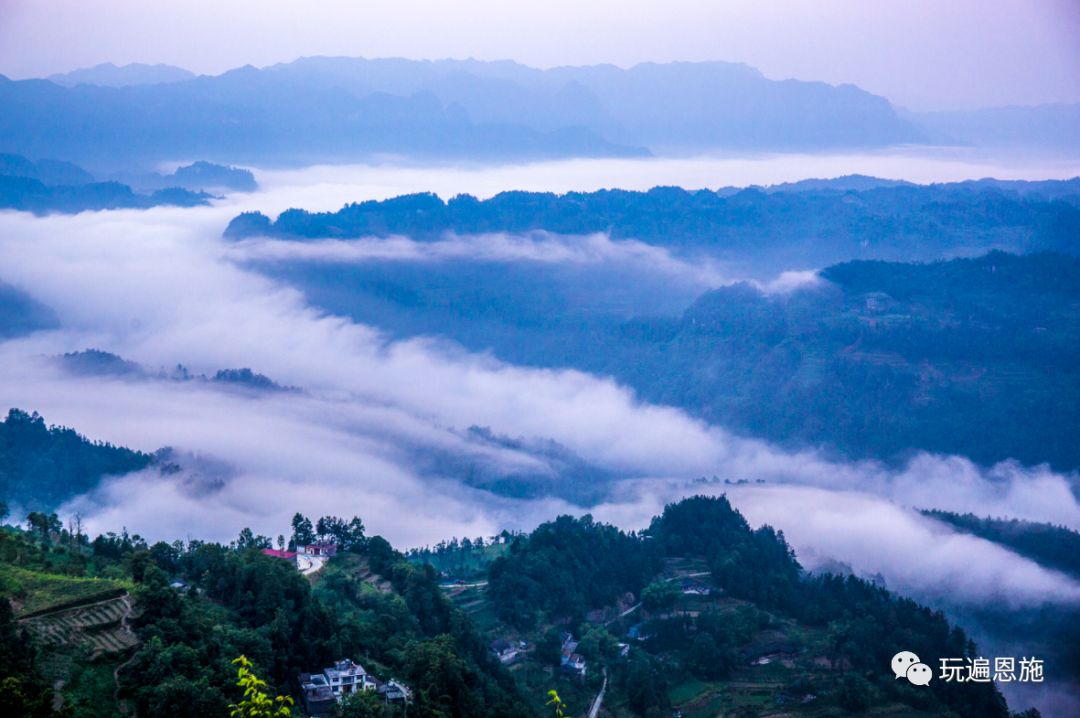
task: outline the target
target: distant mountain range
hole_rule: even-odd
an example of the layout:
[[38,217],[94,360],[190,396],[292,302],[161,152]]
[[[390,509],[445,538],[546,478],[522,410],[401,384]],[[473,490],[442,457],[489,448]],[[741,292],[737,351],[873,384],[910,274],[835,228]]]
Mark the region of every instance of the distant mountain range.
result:
[[109,87],[122,87],[140,85],[160,84],[185,80],[195,77],[194,73],[179,67],[163,64],[148,64],[136,63],[119,66],[112,63],[103,63],[93,67],[74,70],[70,72],[50,75],[47,79],[56,84],[71,87],[81,84]]
[[1080,150],[1080,105],[1003,108],[965,112],[914,113],[894,108],[888,100],[851,85],[769,79],[750,66],[723,62],[644,63],[627,69],[606,65],[536,69],[510,61],[378,59],[316,57],[260,68],[245,66],[214,76],[196,76],[185,69],[163,65],[103,65],[41,79],[14,81],[0,77],[0,151],[36,158],[59,157],[108,173],[140,174],[160,162],[199,157],[216,162],[261,165],[302,165],[370,160],[387,157],[484,162],[574,157],[617,157],[741,151],[818,151],[879,148],[913,143]]
[[924,129],[931,141],[942,144],[967,144],[990,147],[1011,147],[1028,148],[1041,147],[1080,150],[1080,103],[1074,104],[1050,104],[1035,106],[1012,106],[963,111],[929,112],[906,115],[910,119]]
[[206,192],[252,191],[258,186],[252,173],[246,170],[212,164],[202,161],[181,167],[167,175],[155,172],[129,176],[119,175],[102,182],[84,168],[69,162],[45,159],[35,162],[21,155],[0,154],[0,209],[13,209],[42,213],[58,212],[73,213],[89,210],[124,208],[144,208],[161,205],[188,206],[206,205],[212,196]]
[[722,62],[649,64],[623,69],[608,65],[537,70],[513,62],[377,60],[347,58],[308,58],[264,68],[243,67],[210,78],[167,66],[100,66],[42,80],[0,80],[0,150],[34,157],[59,156],[96,168],[123,169],[184,157],[257,164],[339,162],[385,154],[479,160],[583,156],[637,156],[655,152],[697,152],[714,149],[801,150],[884,146],[922,141],[925,135],[914,123],[899,116],[887,100],[850,85],[770,80],[748,66]]

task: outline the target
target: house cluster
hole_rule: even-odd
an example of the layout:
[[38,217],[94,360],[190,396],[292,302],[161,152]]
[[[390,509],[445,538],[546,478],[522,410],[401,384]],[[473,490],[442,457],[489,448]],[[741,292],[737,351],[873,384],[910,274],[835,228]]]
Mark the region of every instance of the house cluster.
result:
[[298,546],[296,551],[267,548],[262,551],[265,555],[289,561],[295,565],[302,573],[308,573],[318,570],[326,560],[336,555],[337,551],[337,544],[329,541]]
[[296,561],[299,558],[320,558],[324,559],[333,557],[337,552],[337,545],[332,542],[321,542],[299,546],[296,551],[292,551],[268,548],[263,550],[263,554],[274,557],[292,561]]
[[576,652],[579,643],[569,631],[562,634],[562,651],[560,663],[563,670],[580,678],[584,678],[586,674],[586,662],[584,658]]
[[349,695],[363,691],[373,691],[388,704],[401,704],[411,701],[411,690],[404,684],[393,679],[382,682],[369,673],[359,664],[349,659],[344,659],[318,673],[300,673],[302,705],[305,715],[309,718],[329,718],[334,714],[336,706]]
[[499,638],[493,641],[489,647],[491,651],[495,656],[504,666],[512,663],[526,650],[527,646],[526,641],[520,641],[514,642]]

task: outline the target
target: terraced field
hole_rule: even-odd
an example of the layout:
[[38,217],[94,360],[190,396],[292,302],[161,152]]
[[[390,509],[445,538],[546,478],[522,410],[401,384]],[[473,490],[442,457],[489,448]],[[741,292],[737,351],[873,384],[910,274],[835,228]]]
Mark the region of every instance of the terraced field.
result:
[[23,618],[57,609],[93,602],[97,599],[113,598],[131,586],[127,583],[108,579],[73,577],[29,570],[14,566],[2,565],[0,569],[0,594],[9,596],[17,616]]
[[90,649],[95,657],[104,653],[117,653],[135,646],[138,640],[128,624],[133,611],[131,598],[126,594],[119,597],[107,599],[93,604],[60,610],[28,618],[22,621],[43,645],[55,647],[84,646]]

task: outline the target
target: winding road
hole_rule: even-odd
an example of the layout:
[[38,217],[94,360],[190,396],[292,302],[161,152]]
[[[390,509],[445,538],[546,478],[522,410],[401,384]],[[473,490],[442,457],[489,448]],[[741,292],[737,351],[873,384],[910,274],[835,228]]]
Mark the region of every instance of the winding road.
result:
[[588,718],[597,718],[600,709],[601,709],[608,682],[606,667],[603,671],[604,678],[602,686],[600,690],[594,699],[590,707],[588,714]]

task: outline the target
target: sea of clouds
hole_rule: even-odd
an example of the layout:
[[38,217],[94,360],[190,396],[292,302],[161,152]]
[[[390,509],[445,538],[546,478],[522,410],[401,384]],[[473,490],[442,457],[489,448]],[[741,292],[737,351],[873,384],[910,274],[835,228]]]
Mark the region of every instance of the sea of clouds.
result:
[[[394,341],[374,329],[315,309],[299,291],[252,270],[251,261],[469,260],[528,262],[636,263],[658,273],[690,279],[704,289],[731,281],[718,266],[688,265],[652,246],[595,236],[574,239],[549,235],[457,237],[422,244],[403,237],[303,244],[266,240],[231,243],[221,238],[222,229],[239,209],[283,210],[286,197],[304,198],[318,187],[315,170],[291,174],[292,191],[279,172],[267,192],[231,198],[206,208],[130,210],[37,217],[17,212],[0,212],[0,279],[24,290],[57,312],[62,327],[0,344],[0,408],[19,407],[98,439],[149,451],[172,446],[185,470],[167,476],[151,470],[111,479],[62,508],[61,513],[81,512],[91,532],[127,529],[152,539],[199,538],[229,540],[244,526],[271,536],[286,533],[292,514],[361,516],[370,530],[405,548],[453,536],[489,535],[503,528],[527,529],[561,512],[592,514],[629,529],[643,527],[666,503],[693,493],[726,493],[754,525],[768,523],[783,530],[807,568],[841,560],[859,574],[883,576],[889,586],[921,596],[1025,606],[1080,600],[1080,584],[991,543],[955,532],[916,511],[927,508],[1019,517],[1080,528],[1073,477],[1010,462],[983,470],[962,457],[920,454],[898,470],[871,461],[845,462],[811,450],[794,452],[699,421],[674,408],[647,404],[609,378],[575,371],[512,366],[433,337]],[[417,458],[439,453],[516,471],[550,472],[542,456],[477,440],[468,427],[487,427],[500,436],[554,441],[616,479],[602,502],[585,508],[563,498],[511,499],[469,486]],[[136,378],[72,375],[51,357],[88,348],[107,350],[163,374]],[[178,363],[199,374],[246,366],[300,392],[260,392],[166,378]],[[768,291],[789,291],[818,280],[813,272],[778,272]],[[424,185],[418,170],[408,168],[378,186],[408,191]],[[702,476],[753,480],[741,485],[693,482]],[[347,184],[353,201],[379,182]]]

